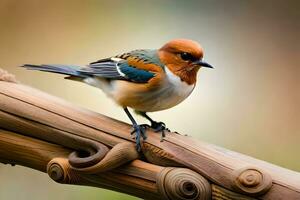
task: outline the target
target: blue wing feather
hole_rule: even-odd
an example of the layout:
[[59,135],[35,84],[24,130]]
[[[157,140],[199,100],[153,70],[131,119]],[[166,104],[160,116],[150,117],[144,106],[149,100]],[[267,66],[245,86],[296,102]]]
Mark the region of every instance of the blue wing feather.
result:
[[116,56],[117,59],[111,58],[107,58],[99,60],[90,64],[88,67],[92,69],[93,73],[97,76],[105,77],[106,76],[110,78],[119,79],[135,82],[141,83],[145,83],[155,76],[155,73],[140,69],[139,69],[134,66],[129,65],[126,58],[133,57],[140,60],[146,64],[152,63],[161,67],[164,71],[164,64],[159,61],[157,50],[143,49],[140,50],[136,50]]
[[120,71],[125,74],[128,79],[134,82],[142,83],[146,83],[147,82],[155,76],[155,74],[151,72],[135,68],[131,66],[126,63],[124,63],[119,66]]
[[115,59],[113,58],[107,58],[109,59],[105,59],[99,60],[90,64],[87,68],[83,68],[79,71],[82,73],[110,79],[114,79],[125,80],[138,83],[145,83],[155,76],[155,74],[151,72],[145,71],[147,70],[138,69],[133,66],[130,66],[127,61],[127,60],[120,58]]

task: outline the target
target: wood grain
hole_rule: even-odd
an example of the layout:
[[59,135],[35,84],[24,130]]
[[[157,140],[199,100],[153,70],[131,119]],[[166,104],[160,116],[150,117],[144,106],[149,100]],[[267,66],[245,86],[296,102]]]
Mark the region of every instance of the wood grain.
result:
[[[236,199],[240,197],[251,199],[300,199],[300,174],[262,161],[181,135],[169,132],[162,143],[158,134],[148,129],[148,139],[142,144],[142,152],[138,153],[134,148],[134,142],[130,135],[131,126],[124,123],[99,114],[73,105],[60,99],[24,85],[10,82],[0,81],[0,151],[0,162],[17,164],[33,168],[48,173],[55,181],[67,184],[77,184],[88,185],[106,188],[130,194],[147,199]],[[174,171],[166,173],[170,168]],[[195,180],[188,176],[197,177]]]

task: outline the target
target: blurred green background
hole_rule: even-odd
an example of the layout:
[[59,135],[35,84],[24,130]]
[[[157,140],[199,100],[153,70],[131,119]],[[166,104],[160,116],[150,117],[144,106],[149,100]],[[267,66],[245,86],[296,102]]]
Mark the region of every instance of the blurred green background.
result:
[[[198,84],[192,95],[185,101],[172,109],[151,114],[156,119],[162,120],[173,130],[191,135],[196,138],[295,170],[300,171],[299,153],[300,149],[300,33],[300,5],[299,1],[264,1],[246,0],[168,1],[149,1],[43,0],[0,0],[0,67],[16,75],[19,81],[65,99],[73,103],[118,119],[130,122],[122,110],[118,107],[99,90],[83,84],[66,80],[59,75],[25,70],[17,66],[27,63],[39,64],[43,63],[78,64],[83,65],[101,58],[140,48],[158,48],[166,42],[175,38],[189,38],[201,43],[205,51],[205,60],[214,65],[214,70],[202,69],[199,74]],[[74,200],[85,199],[136,199],[127,195],[100,189],[56,184],[45,174],[19,166],[13,167],[0,164],[0,199],[7,200],[21,199],[25,200],[70,199]],[[139,122],[145,122],[140,117]]]

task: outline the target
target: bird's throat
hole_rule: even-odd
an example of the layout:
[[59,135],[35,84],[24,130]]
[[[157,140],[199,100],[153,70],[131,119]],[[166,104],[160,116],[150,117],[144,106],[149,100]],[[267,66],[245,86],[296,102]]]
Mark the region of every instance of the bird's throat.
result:
[[184,70],[184,69],[173,71],[173,73],[179,77],[180,77],[181,81],[183,81],[187,83],[188,85],[192,85],[196,83],[197,77],[197,73],[199,69],[198,67],[194,67],[189,70]]

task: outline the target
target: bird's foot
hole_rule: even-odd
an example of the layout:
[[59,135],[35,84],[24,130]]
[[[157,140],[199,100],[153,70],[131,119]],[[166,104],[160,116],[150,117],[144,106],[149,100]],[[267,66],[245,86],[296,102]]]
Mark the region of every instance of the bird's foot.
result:
[[136,148],[139,153],[141,150],[141,138],[142,136],[143,140],[146,140],[147,136],[146,135],[146,126],[142,125],[133,125],[133,132],[132,130],[131,135],[134,135],[134,138],[136,142]]
[[154,129],[155,132],[161,132],[161,141],[163,141],[163,139],[165,136],[165,131],[171,131],[166,127],[165,123],[161,122],[157,122],[153,121],[151,124],[151,128]]
[[[145,124],[141,124],[139,125],[134,126],[133,124],[133,132],[132,130],[131,135],[135,135],[133,134],[136,133],[136,129],[141,129],[141,138],[142,136],[143,140],[146,140],[147,138],[146,129],[151,127],[149,126],[151,125]],[[135,128],[135,127],[139,127],[140,128]]]

